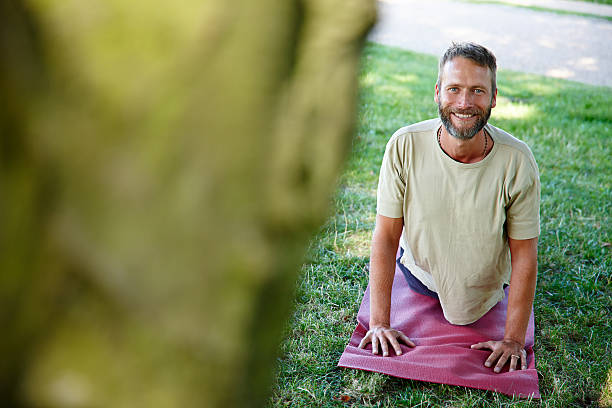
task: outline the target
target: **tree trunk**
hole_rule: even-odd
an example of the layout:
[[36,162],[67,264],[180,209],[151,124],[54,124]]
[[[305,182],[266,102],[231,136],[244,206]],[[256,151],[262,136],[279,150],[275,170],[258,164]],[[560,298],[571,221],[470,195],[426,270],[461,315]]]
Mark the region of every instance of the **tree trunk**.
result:
[[290,311],[293,290],[307,240],[324,219],[336,178],[347,151],[354,122],[358,60],[364,36],[375,18],[374,0],[330,0],[188,1],[180,6],[168,1],[6,0],[1,4],[0,109],[0,268],[0,319],[5,334],[0,341],[0,398],[14,405],[50,407],[168,407],[263,406],[267,401],[280,335]]

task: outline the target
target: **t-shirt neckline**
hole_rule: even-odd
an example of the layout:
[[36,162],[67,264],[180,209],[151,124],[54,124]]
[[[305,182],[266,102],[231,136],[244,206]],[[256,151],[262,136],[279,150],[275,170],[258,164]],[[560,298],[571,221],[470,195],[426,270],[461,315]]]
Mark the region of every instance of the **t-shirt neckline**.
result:
[[474,163],[464,163],[457,161],[449,156],[441,147],[438,142],[437,137],[437,133],[443,125],[443,124],[440,120],[438,124],[434,129],[434,134],[433,141],[438,153],[446,163],[455,166],[462,168],[474,168],[482,166],[487,164],[492,158],[495,154],[497,150],[499,142],[493,137],[493,133],[489,124],[487,123],[484,128],[488,133],[494,142],[491,150],[484,159]]

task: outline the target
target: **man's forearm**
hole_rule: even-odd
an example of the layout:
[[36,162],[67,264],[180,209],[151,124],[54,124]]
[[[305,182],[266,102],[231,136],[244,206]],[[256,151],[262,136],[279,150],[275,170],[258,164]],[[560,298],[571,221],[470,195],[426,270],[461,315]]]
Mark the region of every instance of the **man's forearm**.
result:
[[524,345],[526,332],[533,303],[537,276],[537,239],[511,242],[512,264],[512,272],[511,279],[504,339],[516,341]]
[[399,241],[403,227],[403,219],[397,219],[389,218],[378,215],[372,242],[370,262],[370,328],[377,326],[389,327],[391,294],[395,270],[395,256],[397,252]]
[[393,249],[393,243],[388,241],[384,242],[373,242],[370,264],[370,327],[379,326],[389,326],[391,294],[395,268],[395,256],[397,249],[397,244]]

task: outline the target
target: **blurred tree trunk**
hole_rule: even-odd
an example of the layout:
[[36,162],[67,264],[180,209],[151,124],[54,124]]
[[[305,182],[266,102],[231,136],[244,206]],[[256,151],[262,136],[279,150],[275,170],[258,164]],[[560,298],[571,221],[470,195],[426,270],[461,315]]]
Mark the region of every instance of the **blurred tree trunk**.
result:
[[307,240],[325,217],[334,183],[348,148],[354,120],[358,59],[364,36],[375,18],[374,0],[331,0],[187,1],[3,0],[0,6],[0,132],[0,316],[4,334],[0,342],[0,398],[8,405],[51,407],[172,407],[261,406],[266,403],[282,329],[290,312],[293,289]]

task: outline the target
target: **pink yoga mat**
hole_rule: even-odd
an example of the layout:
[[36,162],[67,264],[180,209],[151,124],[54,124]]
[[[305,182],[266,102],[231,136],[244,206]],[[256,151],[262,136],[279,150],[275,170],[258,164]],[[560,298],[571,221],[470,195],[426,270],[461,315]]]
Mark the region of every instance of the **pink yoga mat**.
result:
[[484,363],[491,352],[484,350],[471,350],[470,345],[483,341],[503,339],[506,312],[508,288],[506,288],[506,297],[479,320],[474,323],[464,326],[452,325],[445,320],[438,300],[415,292],[410,289],[401,271],[396,267],[391,303],[391,326],[402,331],[416,343],[415,349],[402,344],[402,356],[396,356],[391,346],[388,357],[371,354],[371,343],[364,349],[359,349],[358,345],[367,331],[369,319],[369,285],[366,290],[358,315],[358,324],[337,366],[376,372],[402,378],[482,389],[523,397],[540,398],[533,348],[534,340],[534,321],[532,312],[526,334],[526,345],[528,369],[508,372],[508,363],[500,373],[494,373],[492,368],[485,367]]

